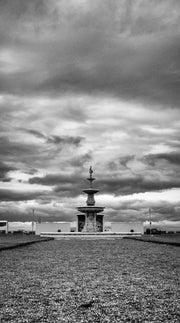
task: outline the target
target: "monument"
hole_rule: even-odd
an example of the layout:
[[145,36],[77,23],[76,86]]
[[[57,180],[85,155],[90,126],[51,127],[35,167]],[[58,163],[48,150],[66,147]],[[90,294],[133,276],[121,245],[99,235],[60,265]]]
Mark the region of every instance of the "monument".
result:
[[93,181],[96,179],[92,177],[93,172],[92,167],[93,166],[90,166],[89,173],[90,174],[88,178],[87,179],[89,182],[90,187],[82,191],[87,194],[87,200],[86,202],[87,206],[77,207],[78,211],[82,213],[77,215],[78,221],[78,232],[103,232],[103,217],[104,215],[100,213],[103,212],[104,208],[105,207],[101,207],[95,206],[95,200],[93,195],[100,191],[98,190],[93,188]]
[[59,239],[67,237],[85,238],[89,239],[94,237],[99,239],[106,237],[119,237],[132,235],[141,236],[143,233],[143,223],[139,222],[112,222],[110,227],[107,231],[106,222],[104,226],[103,219],[104,215],[102,213],[105,207],[95,205],[95,200],[94,195],[100,191],[92,186],[95,179],[92,175],[93,175],[93,170],[91,165],[89,171],[89,176],[87,179],[89,182],[89,188],[83,190],[87,195],[86,205],[77,207],[77,210],[81,213],[77,215],[77,230],[75,231],[70,222],[62,222],[40,223],[36,224],[36,233],[43,237],[52,237],[56,239]]

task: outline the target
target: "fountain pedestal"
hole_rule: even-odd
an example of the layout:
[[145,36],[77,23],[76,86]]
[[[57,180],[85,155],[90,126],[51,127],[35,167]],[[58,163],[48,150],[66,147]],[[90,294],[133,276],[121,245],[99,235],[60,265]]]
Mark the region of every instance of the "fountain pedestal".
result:
[[92,182],[96,179],[92,177],[92,173],[93,173],[92,167],[91,166],[89,170],[90,176],[90,177],[86,179],[88,180],[90,184],[90,188],[83,190],[83,192],[87,194],[87,200],[86,202],[87,206],[79,207],[77,208],[79,212],[81,212],[82,213],[77,215],[78,221],[78,232],[103,232],[103,214],[99,214],[104,211],[104,207],[99,207],[95,206],[95,200],[93,195],[100,191],[99,190],[92,188]]

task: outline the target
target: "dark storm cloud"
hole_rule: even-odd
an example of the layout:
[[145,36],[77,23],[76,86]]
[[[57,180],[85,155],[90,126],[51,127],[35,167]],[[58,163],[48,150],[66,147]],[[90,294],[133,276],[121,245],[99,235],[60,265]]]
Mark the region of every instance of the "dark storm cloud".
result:
[[121,157],[119,160],[120,164],[125,167],[127,167],[127,163],[135,158],[135,155],[129,155],[127,156]]
[[37,192],[21,192],[9,189],[0,189],[0,200],[1,202],[6,201],[24,201],[33,200],[39,197],[44,194],[47,194],[42,191]]
[[[85,154],[76,156],[75,157],[71,156],[69,157],[68,161],[68,165],[71,166],[75,167],[75,171],[73,173],[61,174],[63,173],[47,174],[42,177],[37,176],[29,178],[29,183],[32,184],[40,184],[49,186],[53,186],[58,184],[65,185],[66,185],[66,190],[75,188],[76,184],[79,188],[79,183],[81,183],[85,181],[85,179],[82,173],[82,169],[83,169],[85,163],[90,162],[92,158],[92,154],[90,152]],[[58,187],[57,186],[56,191],[58,191]]]
[[107,165],[108,169],[110,169],[112,171],[118,171],[119,168],[123,168],[120,166],[124,166],[122,167],[128,169],[128,165],[127,165],[129,161],[133,161],[136,157],[135,155],[126,155],[121,157],[115,161],[110,161]]
[[84,166],[84,164],[91,161],[92,159],[92,153],[89,152],[83,155],[79,155],[74,157],[70,160],[70,164],[74,167],[80,167]]
[[177,207],[169,204],[170,205],[166,205],[166,208],[159,208],[158,206],[153,208],[152,211],[154,215],[154,220],[157,220],[159,218],[163,219],[165,218],[172,221],[178,221],[180,218],[180,206]]
[[41,184],[51,186],[51,185],[55,185],[59,183],[63,183],[64,184],[69,183],[73,183],[79,178],[80,174],[74,175],[70,175],[62,174],[56,173],[58,174],[49,174],[43,177],[33,177],[29,179],[29,183],[32,184]]
[[[178,1],[139,1],[98,1],[95,5],[90,2],[71,4],[55,1],[51,5],[45,1],[40,1],[39,5],[34,1],[26,3],[21,0],[14,3],[10,1],[1,3],[4,16],[13,17],[13,22],[8,29],[13,34],[13,24],[25,27],[13,36],[21,41],[21,53],[18,53],[18,62],[23,54],[27,61],[24,65],[20,64],[20,69],[9,74],[1,74],[2,91],[43,93],[56,94],[64,92],[103,92],[109,95],[116,95],[128,99],[147,100],[173,106],[179,106],[180,46],[180,39],[179,35],[180,25],[178,10],[180,13],[180,6]],[[27,77],[25,71],[30,63],[30,70]],[[46,30],[45,41],[42,36]],[[24,49],[29,51],[29,57]]]
[[121,199],[117,205],[112,205],[112,206],[108,211],[111,215],[111,220],[116,222],[121,221],[150,221],[149,208],[151,209],[151,221],[160,221],[165,219],[171,221],[177,221],[179,220],[180,210],[180,203],[178,202],[171,202],[158,200],[156,201],[134,200],[130,199],[122,202]]
[[21,210],[21,208],[19,208],[17,203],[12,205],[12,203],[10,202],[3,202],[3,206],[7,203],[7,207],[1,207],[0,210],[0,219],[2,220],[6,219],[8,221],[32,221],[34,217],[35,222],[36,220],[37,222],[40,218],[42,221],[51,221],[49,222],[56,221],[72,221],[74,216],[67,214],[62,208],[60,212],[57,207],[52,207],[54,208],[47,206],[43,207],[40,205],[39,207],[37,204],[35,210],[33,218],[32,207],[30,206]]
[[44,134],[39,131],[31,129],[29,129],[19,128],[25,132],[35,136],[36,137],[41,139],[45,139],[46,142],[49,143],[60,145],[70,145],[79,146],[83,139],[85,138],[78,136],[58,136],[56,135],[48,136]]
[[37,173],[38,171],[38,170],[34,168],[30,168],[26,173],[30,175],[33,175]]
[[84,137],[78,136],[67,136],[69,135],[61,136],[47,136],[40,133],[42,132],[31,130],[26,132],[30,134],[44,140],[44,142],[31,142],[31,140],[27,141],[28,140],[24,141],[23,133],[18,139],[11,139],[4,136],[0,138],[0,156],[2,161],[12,163],[15,165],[14,168],[19,169],[23,172],[28,173],[32,171],[32,164],[34,170],[35,168],[37,173],[37,167],[44,167],[52,160],[56,158],[61,154],[63,149],[69,149],[71,146],[73,150],[79,147],[84,139]]
[[29,134],[33,135],[38,138],[42,139],[46,139],[46,136],[39,131],[33,129],[29,129],[21,128],[19,129]]
[[55,152],[52,150],[48,150],[43,147],[44,146],[37,143],[31,143],[25,142],[23,137],[17,139],[15,138],[14,140],[4,136],[0,138],[0,157],[2,161],[6,162],[13,163],[15,168],[25,172],[31,171],[32,167],[32,163],[34,164],[33,169],[38,165],[42,164],[42,160],[44,157],[44,160],[49,160],[53,156]]
[[3,211],[3,214],[0,213],[0,219],[1,221],[5,219],[7,219],[5,220],[9,222],[18,221],[24,222],[27,221],[32,221],[32,215],[31,217],[30,212],[23,212],[19,210],[8,210],[8,209]]
[[167,153],[151,154],[145,156],[144,159],[149,165],[154,166],[155,166],[156,162],[163,160],[167,161],[168,163],[173,164],[179,166],[180,164],[180,153],[175,151],[173,152]]
[[[82,193],[82,189],[88,187],[88,184],[86,179],[80,171],[75,172],[77,173],[71,174],[62,174],[56,173],[58,174],[47,174],[46,176],[42,177],[33,177],[29,179],[29,183],[32,184],[39,184],[47,186],[54,186],[53,193],[54,191],[54,196],[59,196],[74,197],[78,196]],[[81,163],[80,166],[78,163],[78,167],[82,167]]]
[[[175,178],[174,180],[170,178],[165,180],[157,179],[152,175],[152,179],[146,179],[146,177],[142,175],[130,175],[126,178],[118,178],[118,175],[114,178],[99,179],[96,184],[96,186],[100,187],[103,194],[113,194],[117,196],[122,195],[127,195],[137,193],[158,191],[180,187],[180,181]],[[54,191],[59,194],[65,196],[77,196],[81,193],[82,189],[88,185],[85,180],[83,176],[79,173],[72,175],[49,174],[43,177],[32,177],[29,181],[30,184],[40,184],[50,186],[55,186]]]
[[103,189],[106,193],[109,192],[113,192],[117,195],[124,194],[130,194],[144,192],[150,192],[180,187],[179,174],[180,155],[179,152],[173,151],[174,152],[151,154],[149,154],[142,157],[134,155],[128,155],[122,156],[113,161],[107,163],[107,167],[113,172],[113,176],[103,179],[102,173],[100,176],[100,186],[102,185]]
[[24,15],[27,14],[31,15],[32,13],[32,19],[34,15],[37,16],[41,16],[48,12],[46,10],[45,12],[46,4],[46,0],[40,0],[37,2],[36,0],[32,0],[29,2],[25,2],[22,0],[14,0],[13,2],[10,0],[0,0],[1,12],[1,13],[6,15],[6,14],[13,18],[19,19],[22,17],[24,20]]
[[[38,221],[38,220],[50,222],[57,221],[70,221],[74,220],[72,216],[73,215],[69,215],[62,211],[59,214],[58,210],[52,210],[46,209],[40,210],[42,209],[38,208],[35,211],[35,220]],[[13,221],[21,221],[23,222],[28,221],[32,221],[33,219],[32,213],[32,209],[29,209],[21,211],[22,210],[14,208],[9,210],[7,209],[3,211],[3,214],[0,213],[0,220],[4,220],[5,219],[10,222]]]
[[[180,182],[177,175],[179,171],[178,167],[179,163],[179,154],[175,152],[170,153],[150,154],[139,158],[134,155],[128,155],[118,158],[117,161],[108,162],[108,169],[114,172],[112,176],[111,172],[108,176],[103,173],[99,173],[96,186],[101,187],[101,191],[103,194],[108,193],[117,195],[115,196],[123,195],[127,195],[136,193],[161,191],[174,188],[180,188]],[[51,186],[55,186],[54,192],[64,196],[78,196],[81,192],[83,185],[87,186],[82,174],[78,171],[74,173],[66,175],[62,174],[49,174],[43,177],[33,177],[29,179],[29,184],[39,184]],[[83,163],[90,162],[92,157],[91,154],[86,154],[81,156],[70,158],[69,165],[76,167],[83,167]],[[140,163],[141,171],[139,174],[139,167],[136,172],[136,163]],[[165,159],[166,164],[163,163]]]
[[29,144],[23,142],[23,140],[21,141],[13,141],[11,140],[7,137],[1,137],[0,140],[0,154],[2,157],[2,159],[5,155],[7,157],[8,155],[12,159],[16,156],[25,155],[29,154],[27,155],[33,154],[34,156],[34,150],[36,146],[37,149],[37,145]]
[[68,189],[73,189],[75,183],[82,182],[80,181],[85,180],[80,172],[75,173],[77,174],[58,174],[60,173],[54,174],[47,174],[46,176],[42,177],[33,177],[29,179],[29,183],[32,184],[40,184],[49,186],[53,186],[59,184],[60,184],[65,187],[67,184]]
[[[143,219],[143,212],[148,205],[141,206],[141,202],[120,205],[116,206],[116,201],[125,198],[121,195],[145,192],[151,192],[180,187],[179,176],[179,161],[178,120],[178,111],[180,99],[180,21],[179,17],[180,9],[179,0],[98,0],[94,1],[58,0],[46,1],[0,0],[0,113],[1,125],[0,156],[3,163],[0,174],[2,182],[1,186],[5,188],[9,187],[9,191],[2,191],[2,196],[8,209],[8,201],[12,201],[11,210],[16,206],[17,214],[29,207],[27,201],[33,199],[41,215],[52,219],[58,215],[59,210],[50,208],[57,200],[63,204],[62,213],[63,220],[72,212],[64,202],[66,196],[71,204],[80,197],[83,188],[88,187],[85,171],[87,164],[92,164],[97,173],[95,186],[99,188],[101,194],[107,193],[107,202],[113,198],[110,214],[117,220],[119,212],[124,219]],[[22,191],[31,174],[26,189],[35,190],[40,188],[50,190],[50,194],[29,192],[19,193],[18,188]],[[167,218],[171,216],[177,217],[178,207],[166,205],[170,213],[164,215]],[[4,183],[9,181],[8,172],[11,172],[13,183]],[[156,210],[157,215],[163,216],[162,212]],[[4,169],[13,165],[14,169]],[[148,197],[152,194],[144,194]]]
[[67,184],[61,184],[56,186],[54,190],[54,192],[57,196],[58,197],[62,197],[60,198],[66,197],[70,198],[71,197],[76,197],[80,195],[82,191],[82,185],[81,185],[77,183],[72,185],[71,183]]
[[[97,40],[91,40],[90,44],[96,48],[97,52],[93,57],[93,61],[89,61],[89,57],[86,57],[82,47],[82,52],[78,53],[74,60],[73,65],[66,62],[63,69],[56,69],[55,73],[51,72],[48,79],[39,86],[39,90],[44,90],[48,92],[57,92],[66,90],[76,92],[102,92],[111,95],[116,95],[126,99],[149,100],[149,102],[158,102],[166,105],[175,106],[179,106],[179,75],[180,65],[179,61],[180,49],[180,39],[178,36],[173,38],[173,34],[169,38],[166,36],[158,41],[157,39],[151,40],[148,45],[147,39],[141,42],[136,44],[136,40],[120,40],[115,38],[113,42],[112,38],[105,39],[102,46],[104,50],[102,55],[101,50],[97,48]],[[83,47],[87,46],[86,40],[82,39]],[[99,35],[101,44],[103,41],[103,35]],[[93,66],[90,68],[84,68],[84,64]],[[76,48],[74,54],[76,56]]]
[[0,163],[0,181],[2,181],[6,182],[12,180],[8,177],[8,173],[11,171],[16,169],[16,168],[9,165],[5,163],[1,162]]
[[157,179],[152,177],[152,179],[147,179],[143,176],[137,176],[139,175],[135,176],[130,176],[126,178],[112,178],[102,179],[98,181],[100,186],[103,193],[111,193],[117,195],[125,195],[144,192],[150,192],[164,190],[174,188],[179,188],[180,186],[180,180],[178,179],[174,179],[174,180],[170,178],[165,180]]
[[79,145],[82,141],[84,138],[79,136],[75,137],[69,136],[57,136],[53,135],[55,136],[48,137],[47,142],[50,143],[66,145],[70,145],[79,146]]

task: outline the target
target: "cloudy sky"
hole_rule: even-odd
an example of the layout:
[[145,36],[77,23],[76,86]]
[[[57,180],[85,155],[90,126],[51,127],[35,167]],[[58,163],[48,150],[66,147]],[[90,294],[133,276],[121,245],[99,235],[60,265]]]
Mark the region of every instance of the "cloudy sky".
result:
[[180,93],[180,0],[68,0],[12,0],[0,0],[0,219],[6,219],[10,221],[28,221],[32,219],[32,211],[34,207],[36,216],[44,220],[75,221],[76,207],[85,204],[86,198],[80,191],[88,186],[87,179],[89,165],[93,166],[96,185],[101,191],[96,197],[96,204],[106,206],[105,217],[106,221],[146,221],[148,217],[148,209],[152,208],[152,220],[180,226],[180,113],[179,109]]

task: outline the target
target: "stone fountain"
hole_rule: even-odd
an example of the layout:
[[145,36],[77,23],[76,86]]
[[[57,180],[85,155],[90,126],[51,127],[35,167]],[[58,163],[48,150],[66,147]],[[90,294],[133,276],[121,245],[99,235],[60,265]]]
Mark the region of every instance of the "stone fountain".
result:
[[77,215],[78,221],[78,232],[103,232],[103,217],[104,215],[100,213],[103,212],[104,208],[105,207],[101,207],[95,206],[95,200],[93,195],[100,191],[98,190],[93,188],[93,181],[96,179],[92,177],[93,172],[92,167],[93,166],[90,166],[89,173],[89,178],[86,179],[89,181],[90,187],[88,188],[83,190],[83,192],[87,194],[87,200],[86,202],[87,206],[77,207],[78,211],[82,213]]

